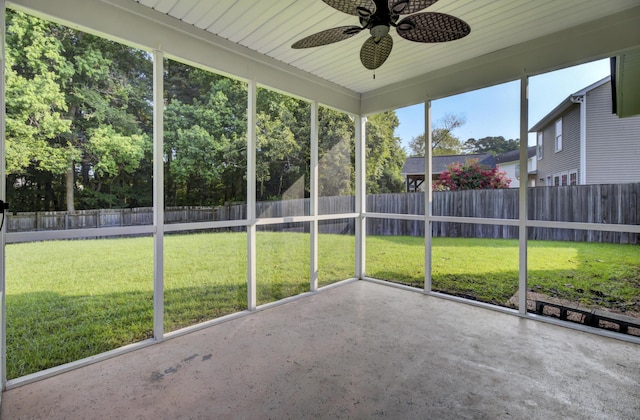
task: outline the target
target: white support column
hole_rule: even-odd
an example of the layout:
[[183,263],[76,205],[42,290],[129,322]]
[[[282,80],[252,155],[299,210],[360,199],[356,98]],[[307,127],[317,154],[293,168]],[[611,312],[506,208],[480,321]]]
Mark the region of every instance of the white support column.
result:
[[424,289],[425,293],[431,292],[432,288],[432,219],[431,221],[433,203],[432,182],[432,130],[431,107],[431,100],[427,100],[425,104],[425,148],[424,169],[425,179],[423,184],[425,187],[425,229],[424,252]]
[[257,286],[256,271],[256,165],[257,135],[256,130],[257,110],[257,85],[255,79],[249,81],[247,88],[248,90],[247,127],[247,218],[248,222],[247,233],[247,261],[248,309],[252,311],[256,309],[256,288]]
[[310,129],[310,143],[311,147],[310,160],[310,215],[315,217],[311,220],[310,233],[310,291],[315,292],[318,288],[318,246],[319,224],[317,217],[318,215],[318,204],[319,182],[318,178],[319,174],[318,159],[318,101],[311,102]]
[[355,149],[356,167],[356,195],[355,200],[356,212],[359,215],[356,221],[356,278],[363,279],[366,272],[366,176],[366,146],[365,142],[366,134],[366,117],[355,116],[355,139],[356,145]]
[[153,205],[154,243],[154,338],[159,341],[163,339],[164,333],[164,219],[164,163],[163,122],[164,100],[163,55],[162,51],[154,51],[153,56],[153,175]]
[[[0,199],[6,202],[6,180],[5,128],[6,117],[5,112],[5,53],[5,20],[6,6],[4,0],[0,0],[2,13],[0,35],[0,107],[0,145],[0,181]],[[5,296],[6,292],[5,265],[5,245],[6,219],[0,235],[0,382],[1,380],[0,389],[4,391],[7,379],[6,374],[6,300]]]
[[528,231],[527,226],[528,211],[527,200],[528,178],[528,76],[524,75],[521,79],[520,102],[520,148],[519,146],[520,157],[519,161],[520,167],[519,206],[519,296],[518,304],[519,306],[519,313],[523,315],[527,313],[527,299],[526,295],[527,289],[527,241]]

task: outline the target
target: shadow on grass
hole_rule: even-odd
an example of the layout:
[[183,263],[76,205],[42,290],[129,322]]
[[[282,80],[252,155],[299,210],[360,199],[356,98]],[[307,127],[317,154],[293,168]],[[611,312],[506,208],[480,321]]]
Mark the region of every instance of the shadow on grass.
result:
[[[432,276],[432,290],[434,291],[502,306],[508,306],[507,301],[517,292],[518,286],[518,275],[517,271],[508,271],[493,274],[489,276],[485,275],[480,276],[472,273],[441,274]],[[398,273],[384,270],[378,270],[370,274],[371,277],[421,289],[424,289],[424,279],[416,277],[398,276]]]
[[[153,337],[153,294],[149,292],[134,292],[93,295],[68,296],[53,292],[42,291],[7,296],[7,378],[12,379],[88,357]],[[169,289],[165,291],[165,331],[170,331],[245,310],[247,306],[247,286],[223,286],[207,285],[199,287]],[[286,297],[287,293],[301,293],[298,285],[284,285],[263,289],[260,298],[266,301],[274,301]]]
[[8,295],[6,299],[7,317],[7,378],[11,379],[84,358],[152,337],[153,325],[153,297],[151,293],[137,292],[87,296],[67,296],[52,292],[41,291],[16,295]]
[[[94,295],[67,296],[57,293],[44,291],[7,296],[7,378],[12,379],[88,357],[153,337],[153,294],[149,292],[135,292]],[[177,288],[165,290],[165,332],[172,331],[247,309],[247,285],[205,285],[198,287]],[[308,291],[308,283],[278,282],[258,287],[258,304],[272,302]]]
[[247,310],[247,284],[241,285],[204,285],[199,287],[173,288],[165,290],[164,302],[165,308],[165,317],[164,328],[166,332],[174,331],[178,329],[221,317],[230,314]]
[[310,291],[309,279],[305,279],[304,281],[298,282],[273,282],[269,284],[262,284],[259,280],[257,284],[256,296],[257,304],[260,305],[276,301]]

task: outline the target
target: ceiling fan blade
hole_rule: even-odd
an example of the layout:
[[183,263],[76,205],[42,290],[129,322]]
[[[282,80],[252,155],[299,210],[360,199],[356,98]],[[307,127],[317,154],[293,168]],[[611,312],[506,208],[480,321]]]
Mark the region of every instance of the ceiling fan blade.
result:
[[439,0],[389,0],[388,5],[392,15],[399,15],[410,14],[415,13],[428,7],[437,2]]
[[349,38],[359,33],[363,28],[356,26],[344,26],[329,29],[316,33],[295,42],[291,47],[295,49],[299,49],[308,48],[326,45],[348,39]]
[[447,14],[425,12],[408,16],[398,22],[396,28],[399,35],[404,38],[411,41],[427,43],[434,43],[451,41],[465,37],[470,33],[471,29],[467,23],[460,19]]
[[379,68],[386,60],[390,55],[393,45],[393,40],[389,34],[387,34],[377,42],[373,37],[368,38],[361,47],[360,56],[361,61],[365,68],[372,70]]
[[362,16],[363,11],[368,11],[370,15],[374,15],[376,8],[374,0],[322,0],[327,4],[337,10],[348,14],[358,16]]

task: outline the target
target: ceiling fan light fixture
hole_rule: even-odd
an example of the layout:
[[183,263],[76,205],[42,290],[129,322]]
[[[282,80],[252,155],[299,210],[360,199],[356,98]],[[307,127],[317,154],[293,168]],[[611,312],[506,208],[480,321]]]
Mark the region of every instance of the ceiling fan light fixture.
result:
[[389,33],[389,29],[390,29],[388,25],[376,25],[371,28],[370,31],[371,36],[375,39],[379,39],[384,37]]
[[350,36],[358,34],[358,33],[363,29],[356,26],[351,26],[353,27],[349,27],[344,30],[344,34]]
[[403,11],[407,8],[409,1],[407,0],[402,0],[393,4],[390,9],[392,15],[398,15],[403,14]]
[[372,16],[372,12],[366,8],[361,6],[358,6],[356,9],[359,17],[367,19]]
[[407,21],[403,21],[397,25],[397,30],[400,31],[409,31],[415,29],[415,24],[412,23],[414,22]]

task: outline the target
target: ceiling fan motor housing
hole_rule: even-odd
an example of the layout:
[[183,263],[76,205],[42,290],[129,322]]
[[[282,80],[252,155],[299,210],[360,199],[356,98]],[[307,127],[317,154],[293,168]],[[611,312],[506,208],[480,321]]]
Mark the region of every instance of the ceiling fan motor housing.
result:
[[385,36],[389,33],[389,25],[380,24],[375,26],[374,26],[370,29],[370,33],[372,37],[377,39],[381,38]]

